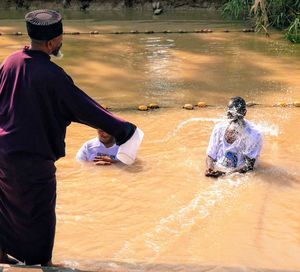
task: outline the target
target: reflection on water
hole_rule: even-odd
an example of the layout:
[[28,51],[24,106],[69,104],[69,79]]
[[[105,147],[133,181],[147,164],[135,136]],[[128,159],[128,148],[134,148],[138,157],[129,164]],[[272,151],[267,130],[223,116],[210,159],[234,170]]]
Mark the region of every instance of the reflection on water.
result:
[[[193,20],[169,21],[165,18],[158,21],[145,20],[99,21],[94,18],[84,21],[65,21],[67,31],[130,29],[195,29],[207,25],[218,30],[211,34],[96,35],[64,36],[64,59],[55,61],[65,69],[79,86],[98,101],[111,106],[115,113],[137,124],[146,134],[135,165],[129,166],[118,164],[107,167],[97,167],[91,164],[78,164],[74,159],[76,152],[85,141],[96,136],[95,130],[78,124],[71,124],[67,134],[67,156],[57,162],[58,173],[57,230],[54,258],[76,268],[89,269],[127,269],[178,271],[199,271],[202,264],[300,270],[298,259],[300,248],[300,177],[299,108],[276,108],[261,106],[248,109],[247,118],[257,124],[264,136],[264,144],[256,172],[223,177],[216,181],[204,177],[204,159],[209,137],[215,123],[225,119],[224,108],[230,96],[240,95],[251,101],[271,105],[281,101],[292,102],[300,99],[300,77],[294,76],[300,73],[300,48],[283,41],[275,33],[270,40],[258,34],[230,33],[221,32],[222,28],[228,28],[228,23],[221,24],[217,17],[207,20],[200,16],[198,21],[193,15]],[[0,36],[0,59],[27,43],[27,37]],[[159,102],[164,108],[149,112],[138,112],[133,110],[139,103]],[[1,32],[20,30],[23,21],[0,21]],[[181,108],[184,103],[196,104],[199,100],[206,101],[211,107],[187,112]],[[239,23],[232,23],[232,29],[243,28]]]
[[[145,82],[143,87],[147,93],[144,94],[146,99],[149,100],[153,99],[153,95],[157,96],[157,101],[161,101],[161,98],[166,97],[170,97],[171,93],[175,91],[176,84],[174,84],[170,78],[170,73],[169,68],[173,66],[174,64],[172,60],[172,53],[171,49],[175,46],[174,40],[160,37],[146,37],[141,39],[141,42],[144,43],[145,52],[142,54],[146,54],[147,62],[145,65],[145,72],[152,80]],[[179,60],[176,67],[181,64]]]

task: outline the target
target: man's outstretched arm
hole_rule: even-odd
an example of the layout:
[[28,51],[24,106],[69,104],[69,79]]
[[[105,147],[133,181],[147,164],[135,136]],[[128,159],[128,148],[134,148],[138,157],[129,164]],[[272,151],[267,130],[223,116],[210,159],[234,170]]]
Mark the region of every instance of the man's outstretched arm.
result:
[[216,178],[221,176],[225,174],[224,172],[220,171],[216,171],[214,170],[215,160],[208,155],[206,159],[206,167],[205,176],[210,177],[214,177]]

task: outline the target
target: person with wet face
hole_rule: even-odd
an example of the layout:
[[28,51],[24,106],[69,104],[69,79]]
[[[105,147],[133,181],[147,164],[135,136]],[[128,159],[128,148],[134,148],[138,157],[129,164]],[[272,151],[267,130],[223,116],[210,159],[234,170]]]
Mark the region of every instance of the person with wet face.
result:
[[260,153],[262,145],[262,137],[260,132],[256,129],[252,123],[244,119],[247,111],[246,108],[246,103],[244,99],[240,97],[234,97],[230,99],[227,110],[227,121],[216,125],[212,133],[207,151],[207,155],[206,164],[207,166],[205,174],[208,177],[218,177],[226,174],[230,174],[235,172],[244,173],[253,170],[255,162]]
[[119,161],[116,156],[119,148],[116,144],[114,137],[100,129],[97,130],[98,135],[99,136],[86,142],[83,145],[79,150],[75,158],[79,161],[93,161],[95,165],[111,165],[111,164]]
[[[0,263],[14,263],[10,256],[28,265],[39,264],[45,266],[52,266],[52,253],[54,241],[56,221],[55,207],[56,203],[56,172],[55,161],[65,155],[65,142],[66,128],[73,122],[78,122],[109,133],[124,152],[127,142],[131,146],[132,138],[140,140],[133,145],[137,150],[142,138],[142,132],[133,124],[119,118],[106,110],[76,86],[70,76],[60,67],[51,61],[50,55],[58,55],[62,45],[63,35],[62,17],[58,12],[50,10],[37,10],[28,13],[25,17],[29,36],[31,40],[31,46],[27,46],[22,50],[13,53],[4,60],[0,66]],[[122,158],[118,152],[119,159],[126,157],[124,153]]]

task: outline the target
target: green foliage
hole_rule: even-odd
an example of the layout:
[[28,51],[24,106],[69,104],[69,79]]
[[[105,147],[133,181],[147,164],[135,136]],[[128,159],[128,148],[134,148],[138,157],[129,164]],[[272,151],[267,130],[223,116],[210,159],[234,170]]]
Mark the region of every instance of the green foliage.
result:
[[292,42],[296,43],[300,43],[300,19],[298,16],[290,26],[287,31],[284,37]]
[[268,7],[268,12],[270,20],[272,23],[272,25],[278,28],[282,29],[293,22],[294,21],[297,14],[297,10],[299,13],[300,7],[300,0],[269,0]]
[[244,0],[229,0],[228,2],[224,4],[222,10],[222,14],[225,16],[229,16],[235,19],[242,19],[245,11],[245,5]]
[[[296,43],[300,43],[300,26],[299,22],[300,14],[300,0],[224,0],[226,1],[223,7],[223,14],[231,16],[232,18],[239,19],[243,17],[246,18],[245,12],[252,17],[256,18],[256,31],[263,30],[268,34],[268,28],[271,26],[281,29],[287,29],[285,36],[288,40]],[[251,9],[248,7],[251,6]]]

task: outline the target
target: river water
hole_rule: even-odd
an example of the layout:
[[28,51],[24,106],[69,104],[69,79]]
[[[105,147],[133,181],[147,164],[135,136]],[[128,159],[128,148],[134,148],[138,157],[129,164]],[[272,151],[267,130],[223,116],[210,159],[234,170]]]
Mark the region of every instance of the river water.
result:
[[[70,74],[78,86],[99,102],[111,107],[112,112],[138,125],[146,134],[134,166],[116,164],[108,167],[80,164],[73,159],[77,151],[85,141],[97,135],[94,129],[78,124],[73,124],[68,128],[66,140],[67,156],[56,163],[58,183],[57,218],[57,230],[54,252],[54,260],[75,268],[98,270],[106,268],[111,270],[194,271],[206,265],[251,267],[260,269],[299,270],[300,238],[300,155],[300,109],[295,107],[271,107],[282,100],[289,104],[300,99],[300,47],[284,41],[280,33],[273,32],[270,39],[261,34],[239,32],[246,26],[241,22],[223,21],[217,12],[177,11],[155,18],[148,13],[99,13],[93,12],[82,15],[65,13],[65,32],[87,32],[97,30],[103,34],[97,35],[65,35],[63,49],[64,59],[55,61]],[[230,96],[239,95],[260,105],[248,108],[247,118],[257,124],[264,136],[263,149],[255,171],[244,175],[236,174],[215,180],[204,177],[206,149],[213,126],[225,118],[225,108]],[[25,32],[21,11],[9,14],[1,11],[0,33]],[[0,61],[12,52],[28,44],[28,36],[1,35],[0,40]],[[169,30],[192,30],[210,27],[214,32],[210,34],[132,34],[120,35],[108,34],[113,31],[148,30],[160,31]],[[138,105],[156,102],[161,105],[161,109],[145,112],[135,110]],[[184,103],[196,104],[199,100],[212,106],[188,111],[181,108]],[[230,29],[230,33],[224,33],[223,29]]]

